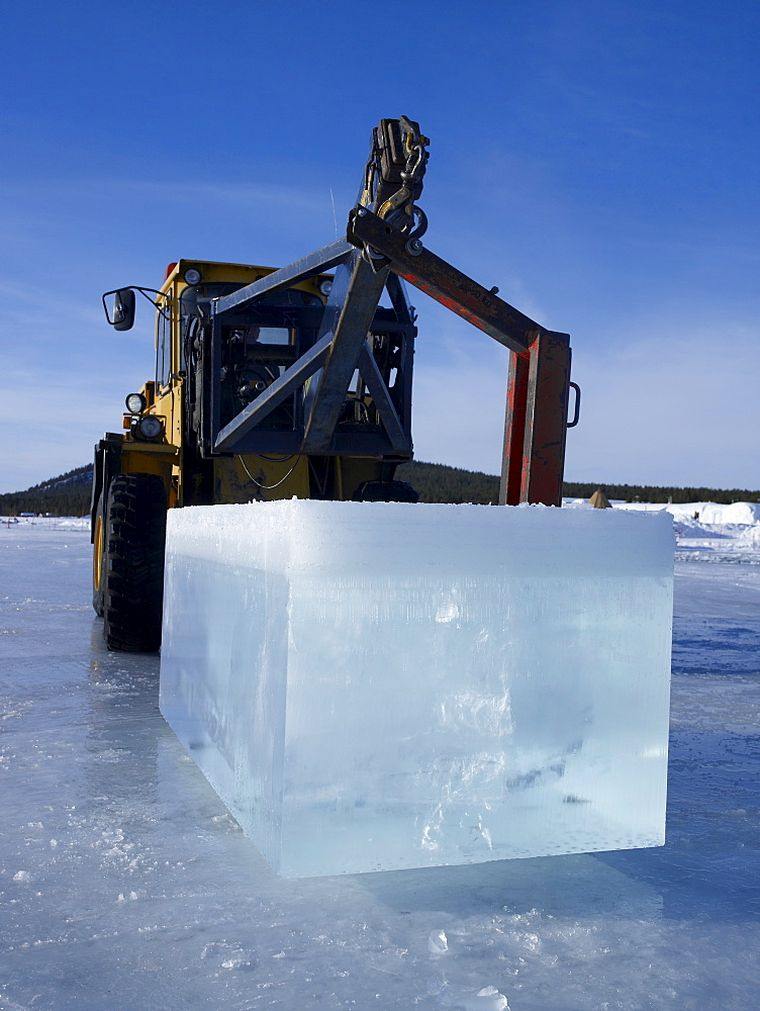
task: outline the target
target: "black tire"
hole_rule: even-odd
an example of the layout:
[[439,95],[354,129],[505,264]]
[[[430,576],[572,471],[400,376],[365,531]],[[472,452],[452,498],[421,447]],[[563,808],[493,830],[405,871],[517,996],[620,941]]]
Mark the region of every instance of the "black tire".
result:
[[399,480],[389,481],[367,481],[360,485],[353,497],[354,501],[371,502],[396,502],[417,503],[419,499],[419,494],[409,483]]
[[107,543],[104,612],[104,634],[109,651],[154,652],[160,648],[163,592],[163,577],[167,504],[164,483],[159,476],[145,474],[114,476],[108,492],[106,516]]
[[107,549],[103,494],[101,493],[97,504],[95,531],[93,541],[92,602],[97,617],[103,617],[104,608]]

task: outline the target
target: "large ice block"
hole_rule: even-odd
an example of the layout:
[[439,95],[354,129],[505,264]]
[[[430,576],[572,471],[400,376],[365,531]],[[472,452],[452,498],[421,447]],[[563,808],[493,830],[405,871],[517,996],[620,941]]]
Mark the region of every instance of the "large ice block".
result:
[[670,515],[592,510],[290,501],[172,510],[168,521],[160,706],[165,717],[241,826],[278,872],[290,876],[321,875],[660,845],[664,843],[674,540]]

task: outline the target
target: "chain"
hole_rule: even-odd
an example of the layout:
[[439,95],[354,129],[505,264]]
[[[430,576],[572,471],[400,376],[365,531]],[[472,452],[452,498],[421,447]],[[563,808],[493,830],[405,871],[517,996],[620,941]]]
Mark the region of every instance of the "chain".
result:
[[401,172],[402,185],[397,192],[383,202],[377,212],[379,217],[393,224],[406,234],[408,239],[419,238],[427,229],[427,219],[422,209],[415,206],[415,200],[421,196],[423,179],[429,155],[427,150],[428,138],[421,134],[418,124],[411,121],[406,116],[401,116],[399,122],[405,154],[407,158],[405,167]]
[[[427,218],[421,208],[414,205],[422,192],[422,184],[429,155],[427,148],[430,139],[421,134],[418,124],[401,115],[398,120],[406,162],[400,173],[402,184],[396,192],[384,200],[376,212],[378,216],[392,224],[405,234],[409,240],[419,238],[427,230]],[[380,151],[375,143],[366,167],[364,190],[361,203],[369,206],[375,202],[379,190],[380,168]]]

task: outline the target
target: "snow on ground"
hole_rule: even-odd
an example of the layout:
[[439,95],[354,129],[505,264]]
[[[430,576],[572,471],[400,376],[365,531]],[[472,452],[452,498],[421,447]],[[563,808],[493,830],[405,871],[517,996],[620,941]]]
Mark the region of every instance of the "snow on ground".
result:
[[10,517],[0,516],[0,528],[6,528],[20,531],[31,528],[42,530],[90,530],[90,515],[81,517],[35,516],[16,516]]
[[[760,503],[738,502],[727,504],[700,502],[680,504],[630,503],[613,501],[613,508],[635,511],[654,512],[665,510],[672,515],[680,554],[707,561],[760,561]],[[592,508],[586,499],[565,499],[562,504],[570,508]]]
[[726,525],[730,526],[756,524],[760,522],[760,503],[736,502],[728,504],[709,502],[679,503],[670,503],[666,505],[654,503],[627,503],[617,502],[615,507],[630,510],[656,511],[664,509],[671,513],[676,521],[697,521],[703,525],[712,526]]
[[89,604],[89,539],[84,528],[39,521],[0,528],[0,1008],[260,1008],[503,1009],[668,1008],[754,1008],[760,1000],[760,525],[694,526],[683,520],[677,566],[667,846],[662,849],[491,863],[477,866],[295,881],[277,879],[242,834],[160,717],[157,705],[158,661],[153,657],[107,654]]

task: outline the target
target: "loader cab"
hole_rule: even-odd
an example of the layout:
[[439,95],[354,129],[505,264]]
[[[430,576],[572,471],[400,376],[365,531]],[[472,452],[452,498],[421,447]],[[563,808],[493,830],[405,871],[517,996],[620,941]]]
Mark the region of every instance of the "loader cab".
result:
[[[325,338],[325,306],[329,304],[332,276],[324,274],[238,300],[229,296],[272,273],[268,268],[204,264],[184,271],[185,284],[176,296],[180,371],[186,386],[189,425],[204,457],[259,455],[301,456],[310,408],[310,384]],[[396,308],[379,306],[367,336],[374,362],[353,372],[335,428],[335,441],[325,456],[335,455],[377,461],[386,457],[409,458],[410,449],[400,436],[394,444],[387,436],[380,410],[366,382],[368,370],[376,393],[379,386],[395,414],[397,428],[410,427],[412,347],[416,329],[409,314],[400,319]],[[257,419],[240,434],[235,428],[244,416]],[[188,272],[195,283],[187,284]]]
[[[120,319],[134,319],[134,292],[153,303],[155,310],[155,357],[148,411],[161,419],[166,445],[193,450],[204,459],[250,454],[298,454],[303,443],[309,386],[298,388],[266,413],[244,440],[219,452],[217,441],[221,430],[245,411],[305,355],[310,353],[318,339],[331,284],[330,275],[317,275],[244,303],[240,310],[226,311],[217,319],[213,310],[219,300],[271,274],[272,268],[229,263],[180,260],[169,265],[161,290],[134,287],[107,294],[115,296],[108,321],[116,327]],[[408,429],[411,404],[411,349],[416,331],[411,318],[401,322],[393,309],[378,307],[370,336],[377,370],[402,425]],[[363,458],[408,457],[409,451],[389,447],[378,406],[359,370],[355,372],[336,426],[337,452]]]
[[[204,457],[215,455],[210,432],[211,417],[215,416],[217,425],[224,425],[263,393],[314,341],[324,308],[324,278],[317,278],[261,299],[241,313],[228,317],[212,338],[210,322],[213,302],[270,273],[271,268],[218,263],[179,261],[167,279],[167,290],[171,289],[174,308],[173,367],[178,386],[182,385],[181,398],[187,429]],[[268,452],[287,452],[287,432],[291,434],[296,420],[297,407],[294,400],[280,406],[270,414],[262,428],[262,440]],[[169,343],[169,335],[161,332],[160,318],[157,339],[157,367],[165,360],[160,348]]]
[[[291,289],[263,298],[240,314],[227,317],[219,329],[214,372],[219,382],[212,380],[204,392],[217,399],[218,423],[223,426],[262,395],[316,340],[323,309],[323,298],[318,294],[306,290]],[[196,332],[200,321],[207,316],[212,300],[231,293],[241,286],[228,283],[216,283],[185,290],[180,300],[180,337],[181,371],[197,378],[199,371]],[[299,416],[299,404],[295,396],[274,410],[261,425],[262,432],[293,431]]]
[[178,371],[173,369],[172,355],[173,351],[172,330],[172,319],[173,315],[171,301],[167,299],[159,303],[156,311],[155,330],[155,386],[159,393],[170,386],[173,371]]
[[[199,444],[203,442],[203,414],[208,415],[217,402],[222,417],[232,417],[265,389],[298,356],[302,331],[300,315],[303,309],[321,315],[324,297],[318,286],[319,280],[307,282],[296,289],[282,293],[245,314],[235,325],[226,326],[221,345],[219,381],[214,383],[209,372],[208,336],[204,329],[214,299],[227,295],[269,273],[271,268],[228,263],[180,260],[168,265],[164,284],[152,299],[155,306],[155,412],[167,417],[167,434],[174,445],[184,445],[189,429]],[[288,423],[287,411],[279,411],[272,417],[270,427],[282,427]]]
[[[325,306],[330,302],[332,275],[322,273],[250,298],[224,300],[273,273],[273,268],[211,261],[181,260],[170,264],[160,290],[134,286],[109,293],[103,298],[109,323],[122,330],[134,320],[134,303],[152,302],[155,331],[154,369],[151,379],[127,400],[140,403],[136,414],[128,404],[118,448],[122,473],[151,473],[162,477],[169,507],[289,497],[352,498],[369,482],[391,479],[398,461],[411,457],[410,423],[412,354],[416,328],[407,306],[406,315],[396,307],[378,306],[366,340],[369,351],[363,365],[355,370],[335,423],[333,443],[325,453],[305,453],[302,448],[312,408],[313,376],[323,355]],[[236,428],[242,418],[254,416],[256,421],[240,435]]]

